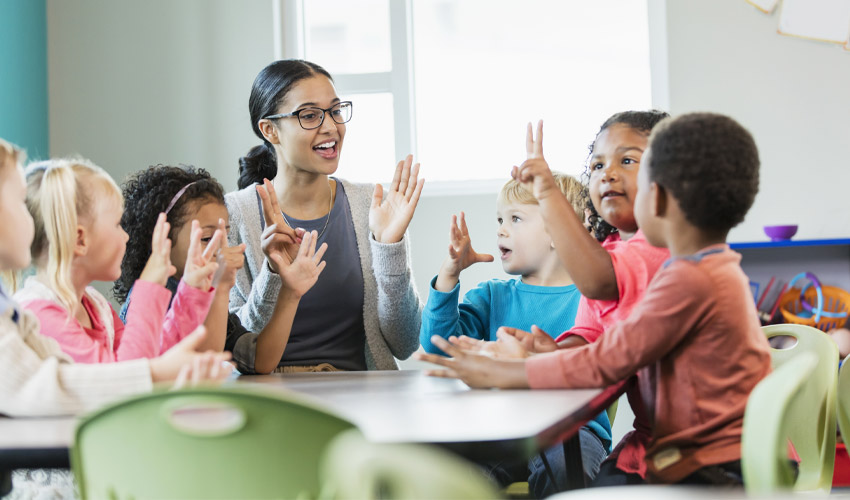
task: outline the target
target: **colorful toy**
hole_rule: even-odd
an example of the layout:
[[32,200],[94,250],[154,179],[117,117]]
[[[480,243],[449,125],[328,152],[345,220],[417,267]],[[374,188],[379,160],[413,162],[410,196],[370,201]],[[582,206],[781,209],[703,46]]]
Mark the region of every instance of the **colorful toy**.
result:
[[[802,324],[815,327],[823,331],[827,331],[844,326],[850,313],[850,293],[838,287],[822,286],[816,276],[811,273],[800,273],[792,278],[788,285],[788,290],[783,295],[779,302],[779,307],[785,321],[789,323]],[[804,287],[794,287],[802,279],[808,279],[809,283]],[[817,306],[812,306],[813,302]]]

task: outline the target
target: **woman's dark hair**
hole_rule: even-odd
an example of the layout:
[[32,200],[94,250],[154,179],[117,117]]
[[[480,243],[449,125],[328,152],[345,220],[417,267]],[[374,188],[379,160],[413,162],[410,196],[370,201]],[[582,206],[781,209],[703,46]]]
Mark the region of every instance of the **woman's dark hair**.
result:
[[258,74],[253,83],[249,100],[249,110],[252,127],[255,134],[264,143],[254,147],[244,156],[239,159],[239,172],[238,187],[241,189],[256,183],[261,183],[264,178],[273,179],[278,171],[273,147],[263,136],[258,124],[259,120],[277,113],[278,107],[292,87],[300,81],[318,75],[323,75],[332,81],[330,74],[320,66],[308,61],[292,59],[275,61],[267,66]]
[[120,223],[129,236],[124,257],[121,266],[122,274],[113,286],[113,294],[119,303],[125,302],[131,287],[139,277],[146,264],[151,252],[151,239],[159,214],[166,210],[180,190],[192,183],[179,197],[168,212],[167,219],[171,227],[169,237],[174,242],[176,235],[191,215],[194,203],[199,201],[224,203],[224,190],[220,183],[205,170],[191,166],[175,166],[155,165],[133,175],[123,184],[123,194],[125,201],[125,208]]
[[[665,118],[671,116],[665,111],[655,110],[647,111],[627,111],[614,114],[603,123],[596,135],[597,139],[604,130],[616,124],[623,124],[648,136],[655,125]],[[588,218],[590,229],[598,241],[603,241],[611,234],[617,232],[617,229],[605,221],[598,213],[591,200],[589,189],[591,172],[590,167],[590,159],[593,154],[596,138],[589,146],[588,160],[581,178],[584,187],[581,195],[584,200],[586,208],[590,211]]]

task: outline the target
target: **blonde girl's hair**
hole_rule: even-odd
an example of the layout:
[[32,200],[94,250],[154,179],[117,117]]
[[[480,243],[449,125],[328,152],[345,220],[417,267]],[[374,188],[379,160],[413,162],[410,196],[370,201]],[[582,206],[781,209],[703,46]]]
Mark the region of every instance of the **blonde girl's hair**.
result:
[[71,269],[77,237],[77,228],[81,221],[91,223],[96,218],[100,200],[112,198],[124,205],[120,189],[114,181],[104,170],[85,159],[56,159],[29,165],[26,170],[27,188],[27,206],[34,220],[35,234],[31,248],[34,263],[47,281],[46,285],[57,295],[58,302],[69,311],[73,310],[78,299],[71,280]]
[[[15,145],[0,138],[0,171],[7,169],[14,169],[25,161],[26,155],[24,151]],[[15,291],[19,284],[19,277],[17,272],[13,270],[0,271],[0,279],[10,287],[12,291]]]
[[[579,180],[569,175],[555,171],[551,171],[557,186],[565,196],[579,218],[584,221],[585,217],[584,210],[584,202],[581,194],[583,188]],[[498,197],[499,202],[508,203],[533,204],[538,204],[538,202],[531,192],[521,184],[512,178],[502,188]]]

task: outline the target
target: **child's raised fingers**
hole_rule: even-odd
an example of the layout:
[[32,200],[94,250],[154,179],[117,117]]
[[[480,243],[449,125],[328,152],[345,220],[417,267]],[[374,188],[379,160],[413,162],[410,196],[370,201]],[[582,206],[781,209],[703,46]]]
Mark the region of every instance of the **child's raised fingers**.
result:
[[218,228],[213,235],[206,248],[203,253],[203,257],[205,260],[209,260],[214,257],[222,245],[223,241],[223,232]]
[[535,158],[543,158],[543,120],[539,120],[537,126],[537,135],[536,140],[533,141],[533,147]]
[[467,225],[465,219],[465,214],[462,210],[460,216],[460,227],[463,235],[466,236],[469,234]]

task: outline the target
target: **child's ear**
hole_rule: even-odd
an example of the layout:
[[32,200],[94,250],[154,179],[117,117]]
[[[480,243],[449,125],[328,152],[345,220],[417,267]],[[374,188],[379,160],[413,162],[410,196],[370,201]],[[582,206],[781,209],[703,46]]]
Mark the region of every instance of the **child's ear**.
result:
[[668,198],[669,195],[664,187],[654,182],[652,182],[650,186],[651,192],[652,208],[652,212],[655,217],[665,217],[667,212],[669,199]]
[[78,225],[76,231],[76,238],[74,250],[74,256],[82,256],[86,255],[88,250],[87,239],[87,234],[86,229],[82,226]]
[[278,135],[278,131],[271,120],[263,119],[258,122],[258,126],[266,141],[272,144],[279,144],[280,142]]

